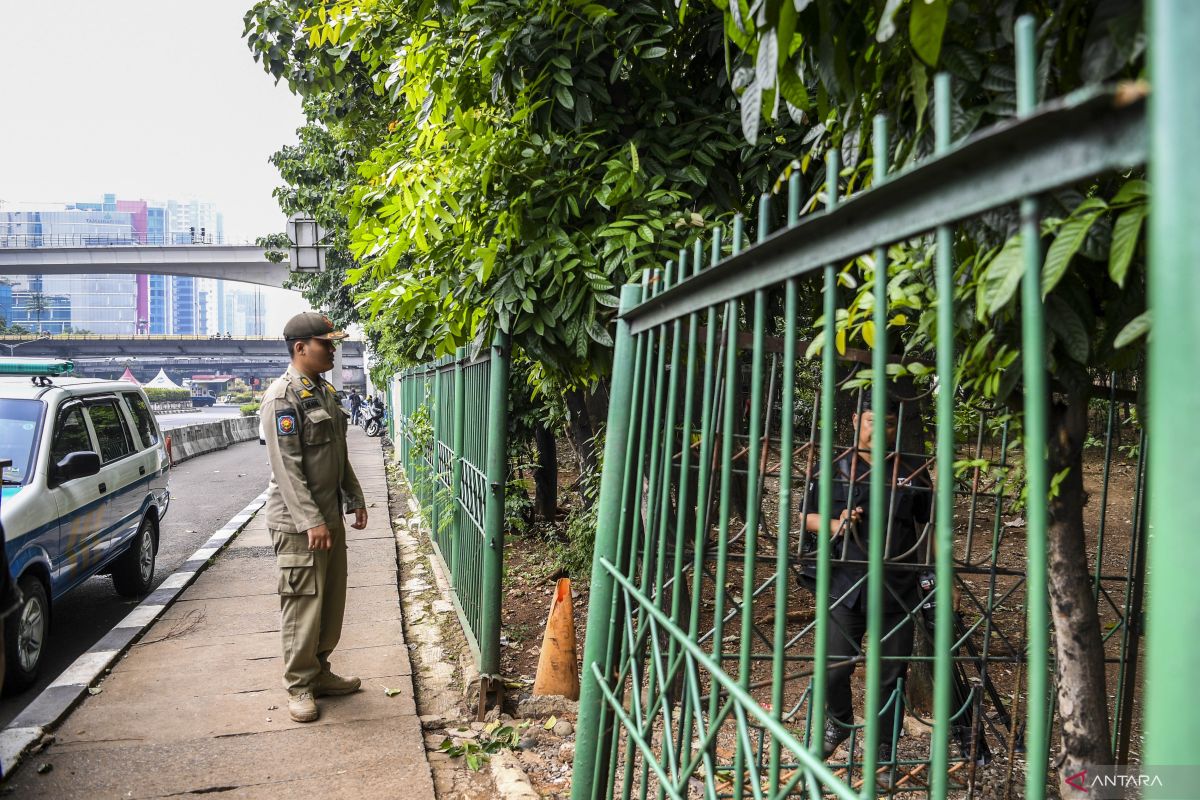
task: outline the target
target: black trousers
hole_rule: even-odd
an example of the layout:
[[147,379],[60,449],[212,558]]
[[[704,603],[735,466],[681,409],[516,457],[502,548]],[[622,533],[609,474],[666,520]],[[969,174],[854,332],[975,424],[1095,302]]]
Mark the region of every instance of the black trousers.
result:
[[[901,609],[885,605],[883,617],[883,637],[880,654],[883,659],[881,665],[880,708],[884,708],[898,684],[906,675],[909,657],[913,649],[913,620]],[[862,653],[862,643],[867,630],[866,599],[864,591],[853,606],[836,605],[830,609],[830,619],[826,639],[829,663],[851,659]],[[847,726],[853,723],[854,715],[851,680],[856,664],[830,667],[827,671],[827,711],[829,717]],[[885,710],[881,717],[882,729],[879,739],[880,743],[891,743],[893,731],[898,730],[904,714],[903,698],[899,697],[891,709]]]

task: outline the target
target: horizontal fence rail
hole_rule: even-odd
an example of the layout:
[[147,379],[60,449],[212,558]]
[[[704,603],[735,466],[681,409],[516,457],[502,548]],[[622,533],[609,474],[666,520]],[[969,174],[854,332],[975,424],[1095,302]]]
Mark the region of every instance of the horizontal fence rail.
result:
[[[198,229],[195,234],[175,233],[163,236],[136,234],[68,234],[0,233],[0,248],[22,249],[27,248],[96,248],[119,247],[173,247],[185,245],[257,245],[257,240],[245,237],[228,237],[223,234],[207,233],[201,234]],[[0,220],[0,227],[6,224]],[[24,226],[29,223],[17,223]]]
[[[621,295],[598,515],[572,795],[575,800],[616,797],[869,797],[894,791],[941,799],[990,787],[1001,796],[1037,798],[1058,793],[1049,752],[1061,740],[1048,609],[1048,507],[1049,495],[1047,321],[1043,309],[1038,195],[1052,188],[1143,164],[1148,157],[1144,102],[1101,91],[1034,108],[1033,23],[1026,17],[1017,26],[1018,119],[955,146],[950,140],[950,80],[935,81],[937,146],[932,159],[900,175],[889,174],[886,120],[876,119],[873,187],[841,203],[836,152],[825,165],[827,210],[801,223],[798,175],[792,177],[786,215],[761,200],[755,244],[748,248],[740,217],[729,236],[720,229]],[[1142,373],[1110,373],[1092,385],[1083,483],[1091,497],[1082,514],[1092,600],[1100,623],[1112,750],[1119,764],[1131,760],[1142,707],[1138,672],[1146,573],[1147,435],[1132,405]],[[1020,413],[994,403],[960,404],[955,375],[954,238],[961,224],[998,209],[1008,212],[1021,239],[1018,381]],[[921,254],[936,278],[932,359],[897,358],[888,342],[894,302],[887,277],[898,245]],[[869,291],[863,351],[844,346],[837,316],[850,286]]]
[[507,392],[509,356],[506,337],[498,337],[489,352],[476,359],[468,358],[466,348],[460,348],[455,357],[442,358],[399,373],[392,378],[390,431],[398,459],[428,524],[436,550],[449,575],[459,611],[481,675],[493,683],[498,681],[504,538],[503,521],[506,474]]

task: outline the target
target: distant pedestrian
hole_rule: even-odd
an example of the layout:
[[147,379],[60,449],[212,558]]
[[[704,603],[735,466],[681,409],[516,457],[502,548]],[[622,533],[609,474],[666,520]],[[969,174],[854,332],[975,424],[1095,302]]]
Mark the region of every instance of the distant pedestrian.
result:
[[351,390],[349,398],[351,417],[351,423],[357,425],[360,423],[360,412],[363,402],[363,398],[358,392],[356,388]]
[[365,529],[368,520],[363,493],[349,461],[346,439],[348,420],[334,388],[320,374],[333,368],[335,347],[347,334],[335,331],[332,321],[317,312],[307,312],[293,317],[283,329],[292,365],[265,393],[260,411],[272,472],[267,503],[267,520],[276,554],[282,617],[281,635],[284,659],[284,684],[289,694],[289,714],[294,721],[309,722],[319,718],[316,697],[351,693],[360,689],[360,678],[338,676],[330,670],[329,657],[340,639],[347,586],[346,531],[342,516],[354,514],[353,529]]

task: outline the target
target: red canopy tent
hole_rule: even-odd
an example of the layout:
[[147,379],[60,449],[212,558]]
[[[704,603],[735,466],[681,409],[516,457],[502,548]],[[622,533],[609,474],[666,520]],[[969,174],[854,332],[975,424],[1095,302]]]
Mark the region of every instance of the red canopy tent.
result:
[[141,385],[140,383],[131,372],[130,368],[127,367],[124,373],[119,380],[129,381],[135,385]]

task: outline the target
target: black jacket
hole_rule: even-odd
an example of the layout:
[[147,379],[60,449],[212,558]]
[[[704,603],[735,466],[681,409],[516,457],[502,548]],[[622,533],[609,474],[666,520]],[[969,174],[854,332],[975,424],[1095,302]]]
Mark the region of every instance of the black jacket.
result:
[[[888,568],[886,564],[904,565],[925,563],[927,548],[925,540],[918,547],[918,539],[931,517],[932,486],[922,460],[908,456],[901,456],[898,470],[894,455],[886,460],[887,473],[884,502],[890,516],[890,524],[886,524],[885,579],[890,591],[885,589],[885,609],[897,610],[901,604],[897,597],[911,609],[919,599],[919,569],[897,566]],[[852,608],[861,600],[865,608],[866,584],[854,585],[866,574],[869,555],[871,465],[849,453],[835,460],[831,510],[821,513],[829,519],[836,519],[847,508],[862,507],[864,514],[856,525],[847,524],[842,534],[832,540],[830,599],[836,599],[845,594],[844,605]],[[815,577],[816,533],[806,536],[804,573],[811,578]],[[809,483],[805,508],[808,513],[818,513],[819,479],[816,475]]]

